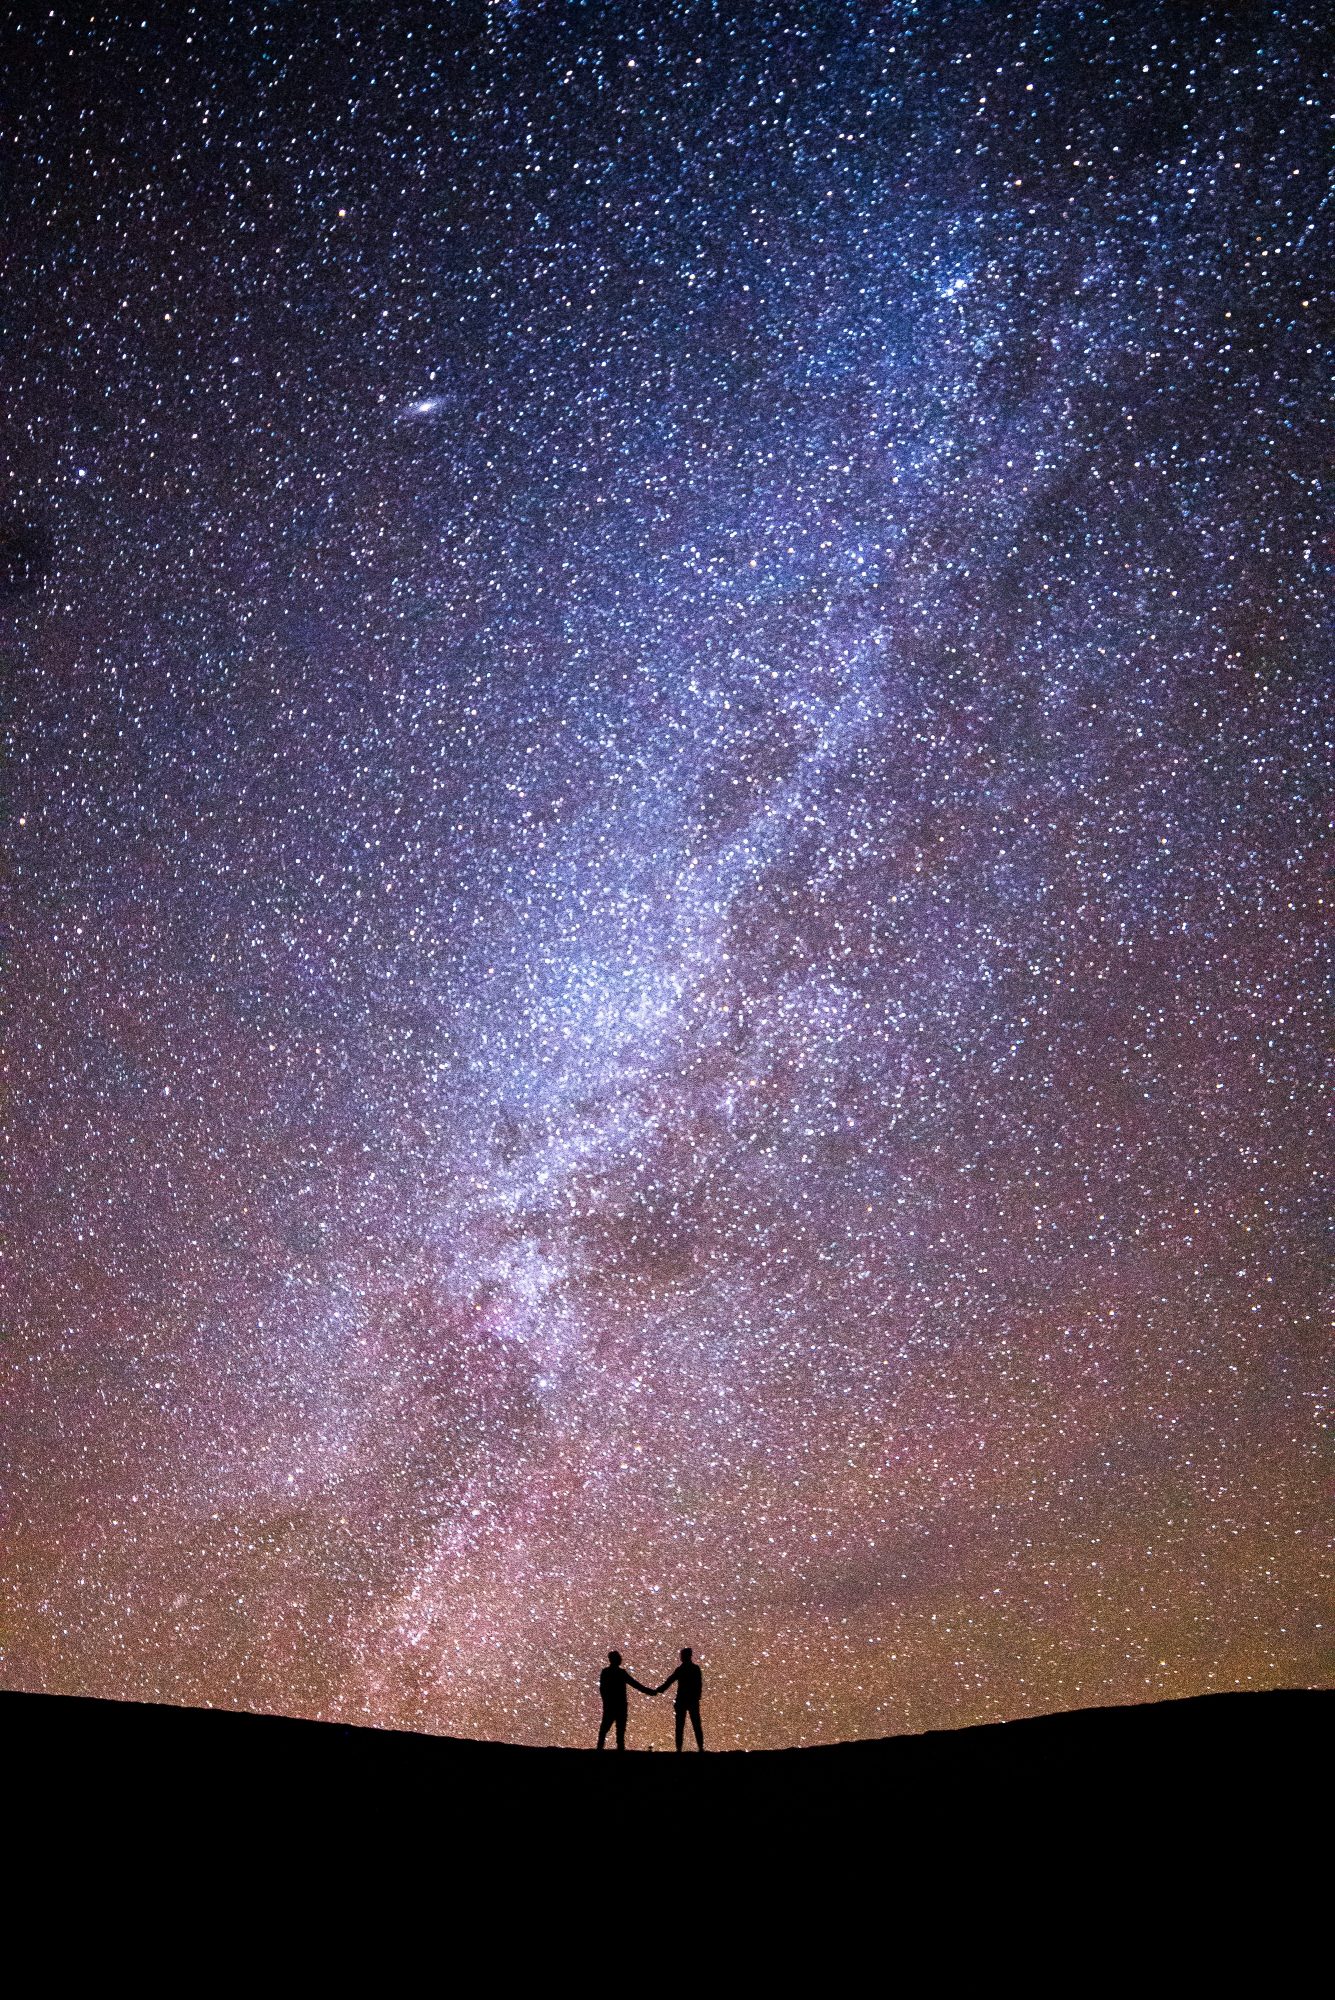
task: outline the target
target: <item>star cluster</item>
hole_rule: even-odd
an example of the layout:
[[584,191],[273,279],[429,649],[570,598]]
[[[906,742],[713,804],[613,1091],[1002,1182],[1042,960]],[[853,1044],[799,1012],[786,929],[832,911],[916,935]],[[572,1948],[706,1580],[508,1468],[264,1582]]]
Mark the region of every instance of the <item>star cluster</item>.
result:
[[150,5],[8,15],[10,338],[0,514],[0,630],[9,693],[5,1623],[0,1674],[12,1686],[238,1706],[532,1741],[586,1741],[593,1677],[608,1645],[657,1679],[687,1642],[703,1660],[712,1741],[750,1746],[884,1734],[1078,1705],[1321,1680],[1321,829],[1327,559],[1316,477],[1330,250],[1317,14],[1306,6],[824,4]]

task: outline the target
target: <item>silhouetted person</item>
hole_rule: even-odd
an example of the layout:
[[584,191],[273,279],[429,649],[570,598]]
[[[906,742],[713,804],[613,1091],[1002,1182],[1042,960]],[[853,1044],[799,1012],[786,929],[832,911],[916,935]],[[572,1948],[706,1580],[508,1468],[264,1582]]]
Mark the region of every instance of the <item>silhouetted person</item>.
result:
[[659,1691],[640,1684],[623,1666],[621,1653],[612,1649],[608,1655],[608,1665],[601,1670],[599,1684],[602,1706],[602,1714],[597,1743],[597,1750],[603,1750],[609,1730],[615,1729],[616,1750],[624,1751],[628,1704],[627,1689],[632,1687],[649,1696]]
[[702,1691],[702,1671],[693,1659],[692,1648],[681,1648],[679,1667],[652,1693],[661,1694],[675,1683],[676,1691],[674,1704],[675,1746],[678,1752],[682,1751],[686,1719],[690,1719],[698,1750],[703,1752],[704,1746],[700,1712],[700,1703]]

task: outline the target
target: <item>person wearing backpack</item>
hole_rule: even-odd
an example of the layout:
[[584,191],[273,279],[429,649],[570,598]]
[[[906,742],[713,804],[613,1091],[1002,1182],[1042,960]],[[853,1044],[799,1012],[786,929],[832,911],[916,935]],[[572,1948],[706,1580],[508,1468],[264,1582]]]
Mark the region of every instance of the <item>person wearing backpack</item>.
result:
[[675,1684],[676,1688],[674,1703],[675,1745],[677,1752],[682,1752],[686,1720],[690,1719],[698,1750],[703,1752],[704,1746],[700,1709],[702,1690],[702,1671],[694,1661],[692,1647],[681,1648],[679,1665],[653,1693],[659,1695]]

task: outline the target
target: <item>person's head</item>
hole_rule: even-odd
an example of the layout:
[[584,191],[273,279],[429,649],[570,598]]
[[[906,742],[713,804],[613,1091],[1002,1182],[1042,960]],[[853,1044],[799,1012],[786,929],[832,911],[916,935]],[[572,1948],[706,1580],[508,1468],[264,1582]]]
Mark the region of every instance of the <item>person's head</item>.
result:
[[693,1657],[693,1652],[691,1647],[683,1647],[680,1652],[680,1659],[683,1664],[690,1663]]
[[622,1660],[622,1656],[619,1651],[614,1650],[610,1650],[608,1654],[609,1663],[613,1666],[619,1666]]

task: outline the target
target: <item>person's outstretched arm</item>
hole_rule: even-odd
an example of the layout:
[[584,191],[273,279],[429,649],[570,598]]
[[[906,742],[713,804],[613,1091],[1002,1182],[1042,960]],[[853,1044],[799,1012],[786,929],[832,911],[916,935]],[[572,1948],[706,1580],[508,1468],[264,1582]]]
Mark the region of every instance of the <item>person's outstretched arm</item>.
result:
[[656,1689],[651,1691],[656,1694],[662,1694],[679,1679],[680,1667],[671,1673]]
[[626,1679],[629,1686],[647,1695],[653,1695],[661,1691],[642,1684],[631,1675],[627,1674]]

